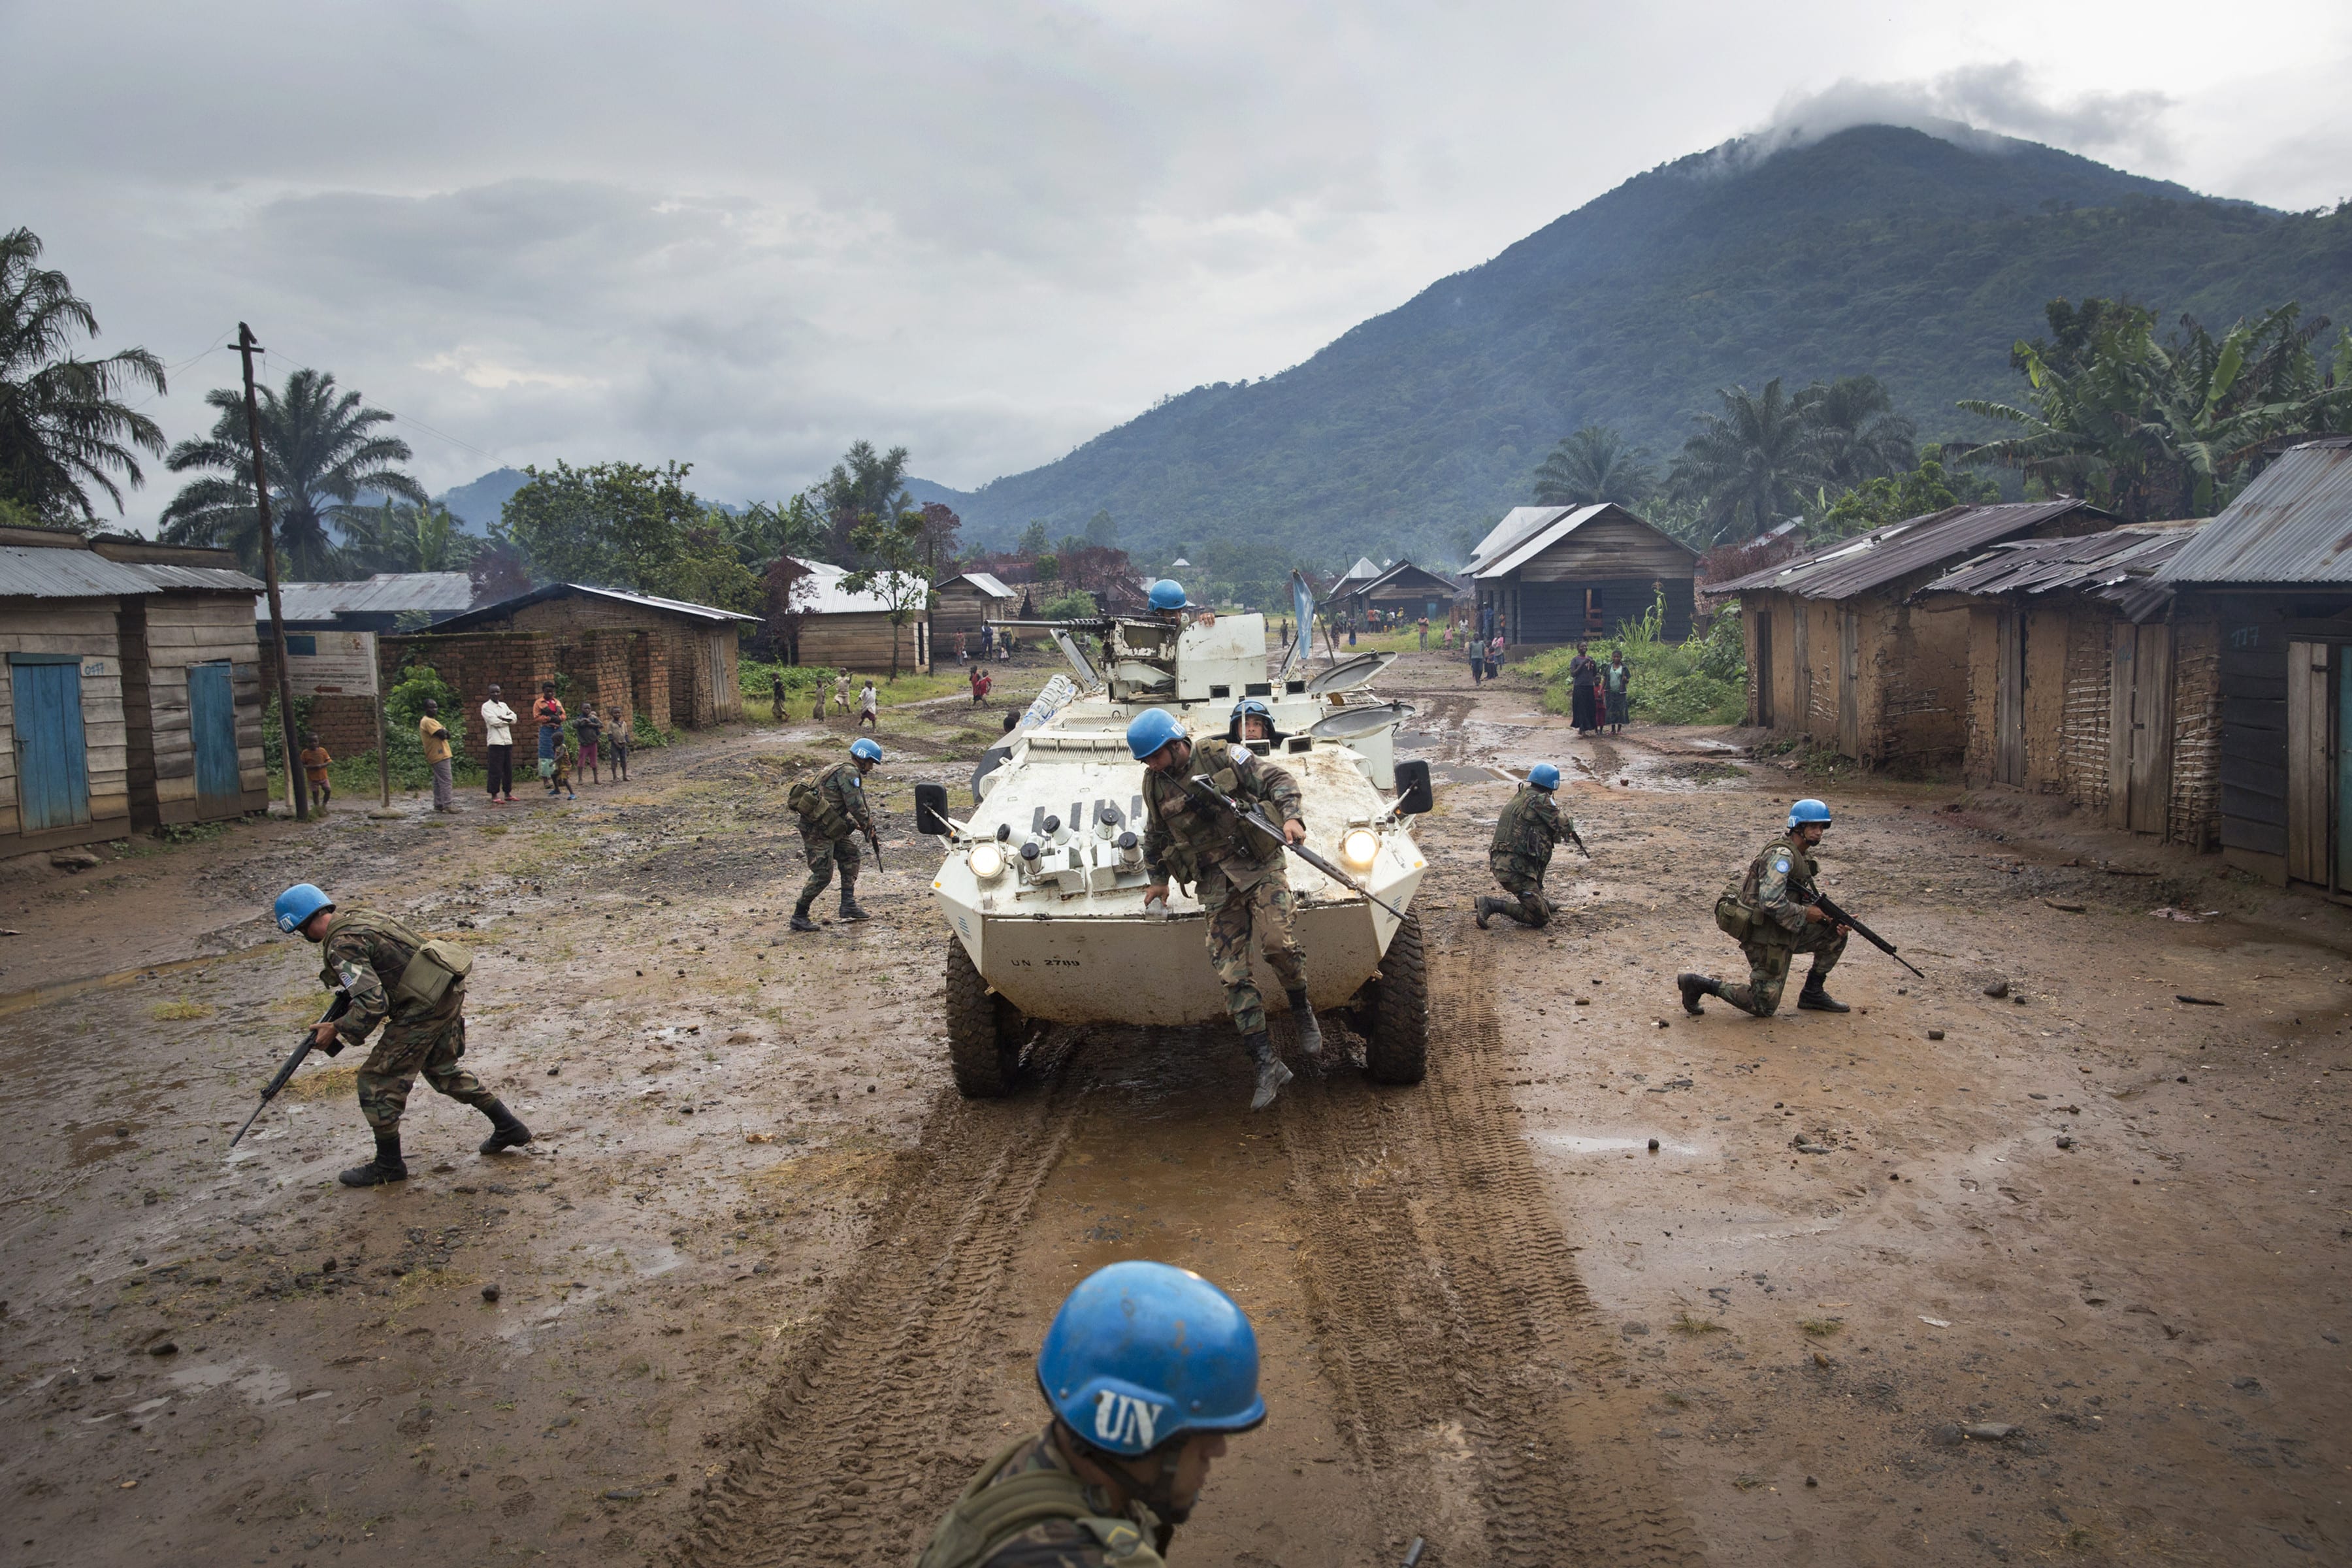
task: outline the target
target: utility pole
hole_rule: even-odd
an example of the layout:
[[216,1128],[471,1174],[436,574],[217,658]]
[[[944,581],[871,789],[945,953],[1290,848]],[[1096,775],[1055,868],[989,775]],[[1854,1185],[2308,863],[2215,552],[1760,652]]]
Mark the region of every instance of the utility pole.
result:
[[278,679],[288,790],[297,820],[307,822],[310,816],[299,761],[299,746],[295,720],[272,523],[268,499],[268,485],[254,376],[253,355],[260,349],[246,322],[239,322],[237,348],[242,357],[246,411],[247,415],[261,551]]

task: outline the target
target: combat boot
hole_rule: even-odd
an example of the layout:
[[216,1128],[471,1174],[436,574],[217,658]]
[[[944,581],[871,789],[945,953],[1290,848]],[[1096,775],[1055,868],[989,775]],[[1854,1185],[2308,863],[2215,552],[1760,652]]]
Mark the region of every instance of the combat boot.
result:
[[508,1148],[529,1143],[532,1141],[532,1132],[500,1101],[495,1098],[480,1108],[491,1121],[493,1129],[491,1135],[479,1145],[479,1152],[486,1155],[497,1153]]
[[1714,977],[1685,971],[1676,976],[1676,983],[1681,994],[1682,1005],[1686,1014],[1696,1016],[1703,1014],[1700,998],[1708,995],[1720,995],[1720,983]]
[[1478,929],[1489,930],[1489,916],[1496,911],[1501,901],[1489,896],[1478,896],[1475,902],[1474,921]]
[[1306,992],[1289,993],[1291,1013],[1302,1051],[1312,1061],[1320,1062],[1323,1051],[1323,1039],[1318,1022]]
[[845,886],[843,890],[839,909],[839,919],[851,921],[864,921],[871,917],[857,903],[852,891]]
[[1246,1037],[1245,1047],[1256,1068],[1255,1087],[1250,1107],[1253,1111],[1261,1110],[1273,1104],[1282,1088],[1292,1081],[1293,1075],[1274,1053],[1267,1031],[1261,1030]]
[[1852,1009],[1848,1005],[1836,1001],[1826,993],[1823,981],[1817,976],[1809,976],[1796,1002],[1799,1010],[1810,1010],[1838,1014],[1849,1013]]
[[814,932],[820,929],[810,916],[808,903],[804,901],[795,906],[790,923],[790,929],[796,932]]
[[344,1185],[358,1188],[369,1187],[405,1181],[408,1173],[402,1156],[400,1137],[396,1128],[391,1131],[375,1133],[376,1152],[373,1161],[349,1168],[340,1173],[338,1179]]

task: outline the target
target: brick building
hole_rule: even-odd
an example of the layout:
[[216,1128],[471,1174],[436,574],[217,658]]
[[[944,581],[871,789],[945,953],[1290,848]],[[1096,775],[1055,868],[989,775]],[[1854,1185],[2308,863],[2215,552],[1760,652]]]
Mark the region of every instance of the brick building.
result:
[[[551,641],[501,649],[487,646],[466,654],[484,669],[537,662],[538,668],[527,681],[502,680],[511,700],[518,689],[535,695],[541,681],[565,674],[577,702],[614,703],[649,714],[659,724],[700,728],[741,718],[742,703],[738,669],[739,627],[757,626],[759,617],[699,605],[583,584],[556,584],[444,620],[425,637],[386,639],[387,644],[408,648],[487,634],[542,637]],[[440,673],[478,703],[480,686],[461,684],[445,668]]]

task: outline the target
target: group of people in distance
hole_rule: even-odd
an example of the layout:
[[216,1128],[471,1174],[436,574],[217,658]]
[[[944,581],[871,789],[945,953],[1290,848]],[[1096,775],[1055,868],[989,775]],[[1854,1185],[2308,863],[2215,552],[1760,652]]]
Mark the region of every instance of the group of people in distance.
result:
[[1606,728],[1612,734],[1621,733],[1628,719],[1631,669],[1621,648],[1612,648],[1609,663],[1603,665],[1591,657],[1587,642],[1580,641],[1570,667],[1572,724],[1580,735],[1588,735]]

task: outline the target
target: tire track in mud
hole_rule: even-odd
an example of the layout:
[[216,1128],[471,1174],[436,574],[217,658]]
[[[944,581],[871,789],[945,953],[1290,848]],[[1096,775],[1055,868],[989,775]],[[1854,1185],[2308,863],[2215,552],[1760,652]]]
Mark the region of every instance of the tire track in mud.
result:
[[[1457,1559],[1502,1565],[1564,1563],[1684,1563],[1702,1561],[1695,1531],[1673,1503],[1641,1426],[1637,1398],[1607,1384],[1621,1354],[1593,1311],[1507,1099],[1485,954],[1477,950],[1433,953],[1432,1073],[1419,1090],[1380,1090],[1352,1075],[1333,1075],[1286,1099],[1281,1129],[1297,1191],[1311,1207],[1307,1232],[1323,1239],[1300,1254],[1321,1357],[1356,1458],[1380,1478],[1393,1535],[1425,1534]],[[1467,1446],[1466,1474],[1446,1456]]]
[[991,1351],[1003,1284],[1037,1195],[1063,1155],[1091,1084],[1072,1071],[1073,1041],[1048,1042],[1048,1058],[1026,1069],[1044,1081],[1014,1101],[966,1102],[946,1089],[916,1155],[905,1163],[879,1207],[889,1223],[867,1237],[856,1264],[749,1426],[725,1474],[716,1479],[670,1560],[693,1568],[761,1568],[770,1564],[902,1564],[984,1456],[967,1452],[975,1379]]

